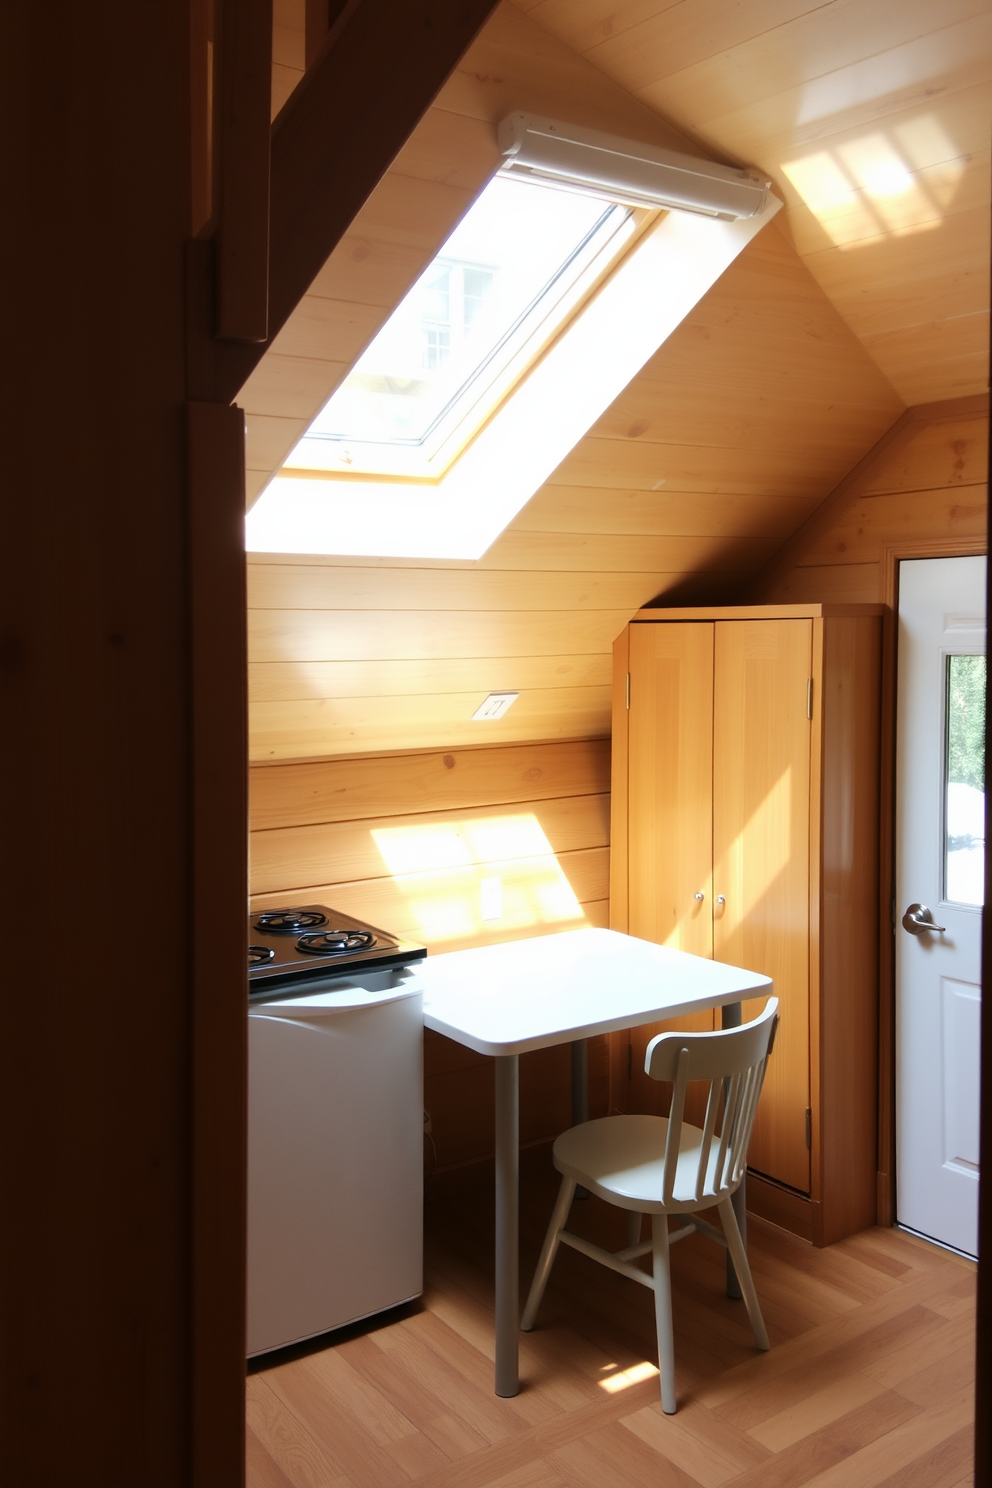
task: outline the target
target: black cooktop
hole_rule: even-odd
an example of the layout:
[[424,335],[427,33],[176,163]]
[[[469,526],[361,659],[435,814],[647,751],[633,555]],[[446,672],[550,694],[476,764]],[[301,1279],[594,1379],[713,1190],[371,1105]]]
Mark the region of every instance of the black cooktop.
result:
[[349,974],[360,968],[380,970],[407,965],[425,957],[427,948],[401,939],[325,905],[294,905],[258,912],[248,918],[248,966],[250,999],[299,993],[301,981]]

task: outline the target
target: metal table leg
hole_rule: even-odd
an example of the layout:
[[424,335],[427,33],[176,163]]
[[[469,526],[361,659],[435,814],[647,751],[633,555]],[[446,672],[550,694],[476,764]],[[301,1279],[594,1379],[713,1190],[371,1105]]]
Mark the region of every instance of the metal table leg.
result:
[[[741,1234],[742,1241],[746,1253],[747,1243],[746,1216],[746,1175],[732,1197],[731,1201]],[[722,1028],[727,1029],[739,1027],[743,1021],[742,1006],[739,1002],[724,1006],[722,1010]],[[726,1287],[727,1295],[734,1299],[742,1299],[741,1287],[728,1249],[726,1262],[727,1268],[727,1280]]]
[[519,1388],[518,1348],[519,1296],[519,1061],[518,1055],[504,1055],[495,1058],[495,1241],[495,1394],[505,1397],[515,1396]]
[[579,1038],[571,1043],[571,1119],[574,1126],[588,1121],[588,1040]]

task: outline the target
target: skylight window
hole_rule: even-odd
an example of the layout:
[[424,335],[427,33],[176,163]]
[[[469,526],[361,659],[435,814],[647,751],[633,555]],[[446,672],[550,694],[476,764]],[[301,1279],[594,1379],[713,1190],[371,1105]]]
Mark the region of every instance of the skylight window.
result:
[[476,561],[781,205],[754,173],[521,113],[504,119],[497,134],[504,165],[317,417],[247,516],[249,551]]
[[594,196],[498,175],[493,179],[312,424],[288,461],[290,467],[357,473],[430,478],[440,476],[597,280],[617,260],[644,214]]

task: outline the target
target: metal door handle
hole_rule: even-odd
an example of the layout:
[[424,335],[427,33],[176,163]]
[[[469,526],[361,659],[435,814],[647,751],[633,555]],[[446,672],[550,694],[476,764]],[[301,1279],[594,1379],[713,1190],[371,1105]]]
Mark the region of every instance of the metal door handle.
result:
[[721,895],[717,897],[715,902],[719,905],[724,905],[726,902],[725,896]]
[[913,903],[907,909],[902,920],[903,928],[911,934],[918,936],[928,932],[942,933],[947,928],[934,922],[932,913],[928,907],[919,903]]
[[694,899],[699,902],[701,902],[704,900],[705,896],[703,892],[696,892],[694,895]]

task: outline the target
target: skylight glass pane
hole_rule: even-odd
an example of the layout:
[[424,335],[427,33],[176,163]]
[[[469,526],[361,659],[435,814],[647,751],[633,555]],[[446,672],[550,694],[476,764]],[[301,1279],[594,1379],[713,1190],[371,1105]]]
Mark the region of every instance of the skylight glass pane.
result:
[[394,451],[389,467],[403,450],[410,451],[412,472],[425,463],[450,433],[481,402],[511,362],[562,307],[562,301],[631,214],[629,209],[586,195],[496,175],[316,419],[290,463],[307,465],[305,446],[314,454],[317,440],[324,448],[320,466],[343,469],[381,468],[375,452]]

